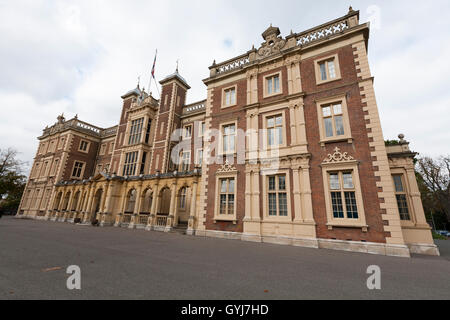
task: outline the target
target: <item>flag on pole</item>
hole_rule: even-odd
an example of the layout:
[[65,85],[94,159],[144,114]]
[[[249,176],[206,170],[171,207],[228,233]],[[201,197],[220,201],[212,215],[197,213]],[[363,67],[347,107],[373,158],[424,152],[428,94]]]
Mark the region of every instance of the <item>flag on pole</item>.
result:
[[154,77],[155,71],[155,67],[157,55],[157,49],[156,51],[154,61],[151,73],[152,76],[155,80],[155,75]]

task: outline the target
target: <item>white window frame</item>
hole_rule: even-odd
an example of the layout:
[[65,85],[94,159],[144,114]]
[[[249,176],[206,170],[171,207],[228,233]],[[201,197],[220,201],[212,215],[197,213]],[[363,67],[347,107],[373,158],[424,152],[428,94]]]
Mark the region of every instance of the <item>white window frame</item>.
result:
[[[90,149],[91,142],[87,140],[83,139],[81,139],[80,142],[78,150],[80,152],[88,154]],[[82,148],[84,142],[86,144],[86,148],[84,151]]]
[[[315,60],[314,63],[315,68],[316,84],[319,85],[331,82],[336,81],[341,79],[341,75],[339,59],[338,54],[334,54]],[[329,70],[328,62],[333,60],[335,69],[336,77],[330,79]],[[322,80],[320,68],[320,65],[325,62],[327,78],[326,80]]]
[[[281,95],[283,92],[283,83],[282,79],[283,79],[282,75],[282,71],[280,69],[280,71],[269,74],[263,77],[263,97],[266,98],[274,96]],[[278,76],[279,80],[279,91],[269,93],[268,82],[269,78],[273,78],[275,77]],[[274,88],[275,87],[271,88],[274,89]]]
[[[361,188],[359,170],[357,161],[348,161],[350,162],[338,163],[332,163],[330,164],[322,163],[322,172],[326,207],[327,217],[327,224],[328,228],[339,227],[362,228],[363,232],[367,232],[368,226],[366,221],[363,198]],[[331,193],[332,191],[329,184],[329,174],[337,172],[352,172],[353,178],[354,189],[358,211],[358,219],[349,219],[345,214],[344,218],[334,218],[332,206]],[[345,206],[345,199],[343,199],[343,206]],[[341,185],[341,190],[344,188]]]
[[[179,172],[187,172],[190,170],[191,160],[191,151],[182,151],[180,154],[180,163],[178,169],[179,167]],[[187,170],[184,170],[184,166],[186,165],[187,166]],[[188,161],[185,165],[185,159],[189,160]],[[189,155],[185,158],[184,155],[187,154]]]
[[[346,95],[339,95],[324,99],[316,100],[317,110],[317,117],[319,126],[320,142],[321,146],[325,146],[326,143],[329,143],[342,141],[346,141],[351,144],[353,141],[351,130]],[[328,137],[326,135],[323,112],[323,108],[331,105],[335,105],[340,104],[342,109],[342,113],[344,130],[344,135]],[[333,134],[335,134],[335,128],[334,130]],[[333,126],[334,129],[334,123]]]
[[[71,179],[78,180],[82,180],[84,176],[84,172],[86,168],[86,162],[83,161],[75,160],[72,167],[71,174]],[[82,167],[80,172],[80,176],[78,177],[73,175],[75,168],[75,167],[77,163],[82,164]]]
[[[263,219],[267,221],[274,222],[287,222],[293,220],[292,214],[291,199],[291,193],[292,187],[291,189],[290,169],[286,169],[272,170],[262,170],[261,173],[262,177],[263,203]],[[277,216],[269,216],[269,198],[268,194],[269,188],[269,176],[277,176],[281,175],[285,175],[286,179],[285,181],[286,185],[287,203],[287,216],[279,216],[277,211]]]
[[[223,221],[232,222],[235,224],[237,223],[237,191],[238,185],[237,176],[237,172],[233,172],[226,174],[220,174],[216,175],[215,202],[214,220],[215,222],[219,221]],[[235,184],[234,193],[234,211],[233,215],[225,214],[220,214],[220,186],[221,188],[220,181],[223,179],[234,179],[234,186]]]
[[[220,131],[219,150],[219,155],[223,156],[224,155],[233,155],[237,153],[237,130],[238,132],[237,120],[229,122],[223,123],[220,124]],[[231,151],[224,152],[223,146],[224,132],[225,127],[233,125],[236,126],[235,127],[235,131],[234,136],[235,136],[234,143],[234,149],[235,150]]]
[[[230,86],[223,89],[222,90],[222,108],[225,108],[235,106],[237,105],[237,83],[236,85]],[[231,97],[229,103],[227,100],[227,92],[233,90],[234,92],[234,101],[231,100]]]
[[[287,142],[286,121],[286,110],[277,110],[263,115],[263,127],[264,131],[263,144],[263,149],[266,150],[277,149],[282,148],[287,146]],[[269,145],[268,137],[269,139],[268,130],[268,119],[277,115],[281,115],[282,119],[282,137],[283,141],[282,144],[270,146]]]

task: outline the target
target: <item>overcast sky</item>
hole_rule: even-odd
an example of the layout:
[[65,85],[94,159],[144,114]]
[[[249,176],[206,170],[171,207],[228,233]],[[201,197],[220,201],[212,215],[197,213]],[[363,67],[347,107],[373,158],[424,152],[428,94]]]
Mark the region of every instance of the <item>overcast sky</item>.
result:
[[[46,125],[52,125],[60,113],[71,119],[77,113],[80,119],[102,127],[113,126],[119,121],[121,106],[121,95],[136,86],[138,76],[141,76],[141,86],[148,87],[150,72],[156,47],[158,51],[156,74],[158,80],[173,72],[179,58],[180,72],[192,88],[188,93],[188,103],[206,98],[206,88],[201,80],[209,76],[208,66],[215,60],[219,62],[243,53],[262,42],[261,33],[272,23],[280,28],[284,37],[291,31],[299,32],[344,15],[348,12],[349,1],[240,1],[228,0],[202,1],[198,0],[182,1],[95,1],[18,1],[0,0],[0,148],[15,147],[20,153],[20,158],[31,163],[37,147],[37,139]],[[423,155],[449,154],[450,127],[450,38],[449,1],[354,1],[353,8],[361,11],[361,22],[372,21],[369,56],[385,139],[395,139],[399,133],[404,133],[412,148]],[[151,90],[157,95],[154,85]]]

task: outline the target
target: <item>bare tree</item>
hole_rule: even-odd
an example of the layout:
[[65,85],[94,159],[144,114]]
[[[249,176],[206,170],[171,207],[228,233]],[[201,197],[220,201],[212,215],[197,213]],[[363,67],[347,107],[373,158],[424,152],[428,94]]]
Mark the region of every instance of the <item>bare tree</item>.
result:
[[417,170],[423,178],[423,181],[427,188],[432,192],[438,208],[444,212],[447,217],[447,220],[450,221],[450,156],[442,156],[437,159],[433,159],[429,157],[420,158],[417,163]]
[[7,209],[11,209],[13,210],[18,207],[23,193],[26,178],[23,174],[23,167],[24,163],[17,159],[17,151],[11,148],[4,150],[0,149],[0,210]]

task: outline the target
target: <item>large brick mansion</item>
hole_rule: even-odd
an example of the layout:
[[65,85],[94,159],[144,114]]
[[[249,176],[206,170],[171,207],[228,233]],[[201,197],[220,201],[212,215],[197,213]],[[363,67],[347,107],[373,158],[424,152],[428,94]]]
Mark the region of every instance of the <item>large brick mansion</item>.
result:
[[122,96],[123,104],[118,125],[104,130],[75,118],[67,120],[61,115],[55,124],[44,129],[19,211],[17,216],[65,222],[145,229],[168,232],[175,228],[185,228],[188,235],[216,237],[409,257],[410,253],[439,254],[426,221],[415,176],[413,160],[415,156],[402,135],[398,146],[385,146],[368,60],[369,23],[359,24],[359,12],[350,8],[347,15],[306,31],[282,37],[278,28],[271,26],[262,34],[264,41],[261,46],[227,61],[210,65],[210,76],[203,81],[207,88],[206,100],[186,105],[188,83],[177,71],[161,80],[161,97],[159,101],[138,87]]

